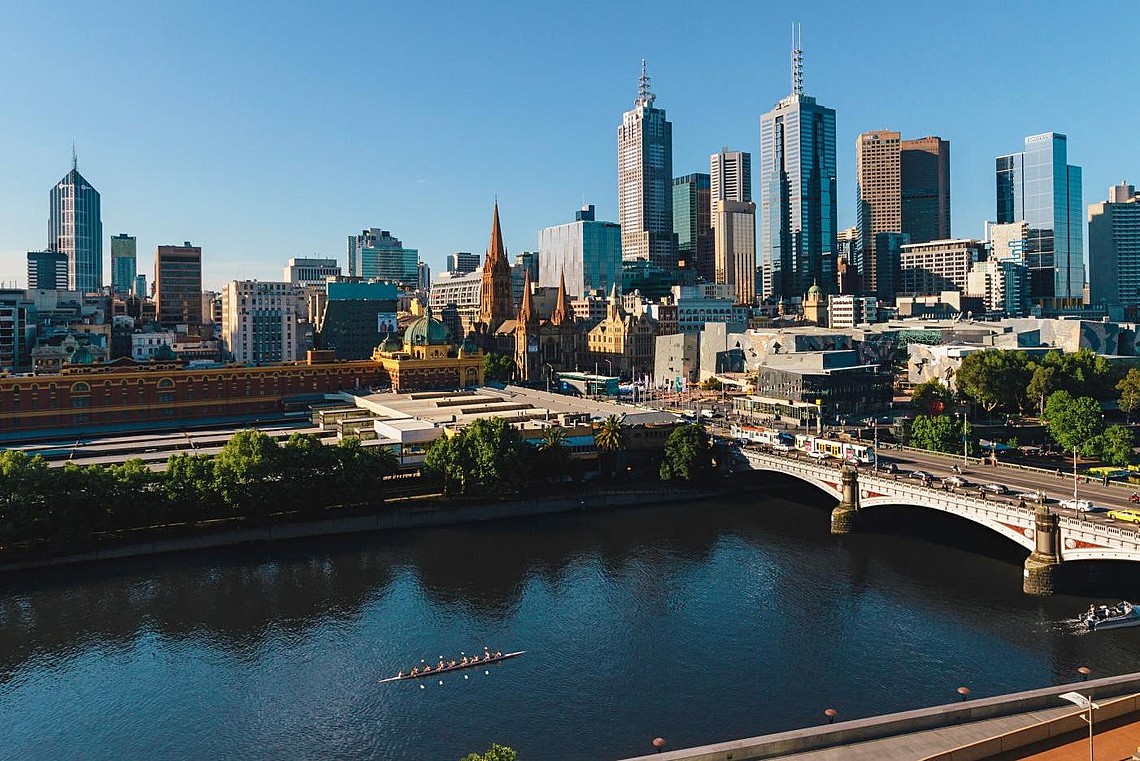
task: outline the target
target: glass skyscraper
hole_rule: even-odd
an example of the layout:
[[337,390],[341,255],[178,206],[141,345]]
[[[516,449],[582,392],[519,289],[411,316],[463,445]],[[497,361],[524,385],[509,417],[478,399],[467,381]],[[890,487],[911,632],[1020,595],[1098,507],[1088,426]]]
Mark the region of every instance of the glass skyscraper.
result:
[[404,248],[402,242],[387,231],[369,227],[357,236],[348,236],[348,268],[350,276],[359,277],[369,280],[383,280],[395,283],[401,287],[410,290],[416,289],[419,283],[418,250]]
[[99,291],[103,283],[102,229],[100,205],[100,195],[77,170],[77,161],[73,155],[73,169],[53,187],[50,193],[50,207],[48,237],[48,249],[66,254],[68,259],[68,289],[85,293]]
[[1024,152],[998,157],[996,161],[996,182],[997,222],[1003,224],[1025,221],[1028,227],[1028,236],[1024,245],[1024,259],[1029,272],[1030,298],[1041,306],[1052,310],[1082,306],[1084,289],[1082,176],[1081,167],[1067,164],[1067,137],[1058,133],[1045,133],[1024,138]]
[[608,293],[614,284],[622,285],[622,264],[621,231],[619,225],[611,222],[597,221],[593,205],[588,205],[576,213],[575,222],[542,229],[539,238],[538,273],[537,282],[540,287],[557,288],[564,276],[567,294],[572,298],[579,298],[594,292]]
[[763,272],[764,296],[784,299],[802,295],[816,282],[825,294],[835,291],[836,275],[835,258],[837,227],[835,110],[819,105],[814,98],[804,95],[802,81],[802,53],[797,44],[793,52],[792,92],[760,118],[761,249]]
[[135,237],[124,234],[120,234],[111,237],[111,262],[112,290],[115,295],[125,295],[130,293],[134,287],[137,270],[137,242]]
[[679,266],[686,270],[694,270],[699,278],[711,282],[713,278],[713,245],[710,196],[711,190],[711,175],[702,173],[695,173],[673,179],[673,224],[677,239]]

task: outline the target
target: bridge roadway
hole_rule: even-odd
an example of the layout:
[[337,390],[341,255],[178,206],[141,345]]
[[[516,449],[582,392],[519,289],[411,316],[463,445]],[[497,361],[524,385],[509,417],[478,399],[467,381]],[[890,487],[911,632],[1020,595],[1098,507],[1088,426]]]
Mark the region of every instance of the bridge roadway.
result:
[[[854,529],[859,510],[902,505],[926,507],[962,517],[989,528],[1031,552],[1025,570],[1025,592],[1045,595],[1053,591],[1057,572],[1062,562],[1082,560],[1121,560],[1140,561],[1140,533],[1136,524],[1113,520],[1103,513],[1082,513],[1048,504],[1037,504],[1017,496],[1016,490],[1034,491],[1045,488],[1044,479],[1053,478],[1054,490],[1061,481],[1054,476],[974,465],[965,475],[975,483],[975,487],[947,489],[936,479],[931,485],[907,476],[905,467],[893,475],[814,459],[797,452],[781,454],[750,447],[735,448],[729,466],[732,471],[767,470],[794,476],[840,500],[832,515],[832,533],[846,533]],[[1127,504],[1125,493],[1113,495],[1101,485],[1085,496],[1120,506]],[[937,476],[948,474],[950,462],[915,457],[912,461]],[[976,483],[1000,483],[1011,488],[1011,494],[998,496],[978,493]],[[995,479],[1000,470],[1002,480]]]

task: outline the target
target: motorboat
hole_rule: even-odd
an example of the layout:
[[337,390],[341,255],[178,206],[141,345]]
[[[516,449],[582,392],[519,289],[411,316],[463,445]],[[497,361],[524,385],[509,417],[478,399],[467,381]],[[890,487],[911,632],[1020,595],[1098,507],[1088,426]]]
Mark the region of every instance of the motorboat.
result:
[[1140,610],[1130,602],[1124,601],[1112,606],[1104,605],[1093,605],[1081,618],[1081,622],[1090,630],[1130,627],[1140,625]]

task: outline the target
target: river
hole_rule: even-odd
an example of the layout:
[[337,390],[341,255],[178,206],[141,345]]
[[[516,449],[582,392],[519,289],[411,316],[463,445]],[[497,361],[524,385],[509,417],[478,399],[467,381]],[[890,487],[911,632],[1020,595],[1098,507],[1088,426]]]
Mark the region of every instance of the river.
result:
[[[978,697],[1072,680],[1083,664],[1099,677],[1138,669],[1140,629],[1083,634],[1066,621],[1096,597],[1034,598],[1021,594],[1021,551],[1009,542],[955,518],[916,509],[881,508],[863,532],[839,539],[828,535],[828,508],[810,487],[778,480],[734,499],[318,540],[167,556],[0,577],[0,757],[18,759],[229,758],[454,759],[497,742],[516,747],[523,759],[605,759],[649,752],[651,738],[662,735],[673,748],[818,724],[829,706],[844,719],[953,701],[961,684]],[[482,651],[483,646],[527,653],[503,664],[416,682],[379,684],[377,680],[425,659]]]

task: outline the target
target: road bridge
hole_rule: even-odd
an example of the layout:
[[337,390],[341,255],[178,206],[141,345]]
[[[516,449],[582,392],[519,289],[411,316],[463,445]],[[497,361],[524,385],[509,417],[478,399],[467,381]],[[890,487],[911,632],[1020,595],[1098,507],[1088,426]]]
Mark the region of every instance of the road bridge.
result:
[[1050,594],[1054,591],[1059,570],[1063,562],[1087,560],[1119,560],[1140,561],[1140,535],[1135,526],[1102,519],[1093,520],[1080,513],[1052,508],[1045,504],[1028,505],[1017,497],[992,497],[927,485],[921,481],[808,458],[797,454],[771,453],[748,447],[731,449],[728,468],[734,472],[752,470],[778,472],[799,478],[838,500],[831,517],[832,534],[845,534],[856,530],[860,511],[873,508],[907,505],[923,507],[955,515],[985,526],[1029,551],[1024,568],[1023,590],[1030,594]]

